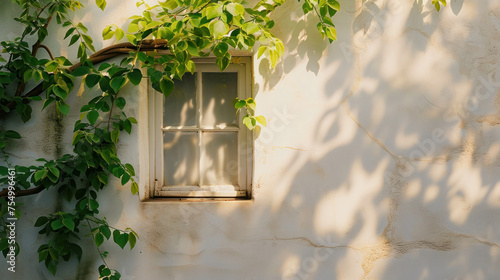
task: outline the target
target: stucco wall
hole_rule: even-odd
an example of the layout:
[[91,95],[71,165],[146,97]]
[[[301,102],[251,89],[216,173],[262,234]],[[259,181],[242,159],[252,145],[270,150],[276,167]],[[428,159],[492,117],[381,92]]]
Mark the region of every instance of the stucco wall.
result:
[[[500,183],[500,126],[498,90],[500,83],[500,2],[493,0],[454,0],[438,14],[427,1],[400,0],[356,1],[345,0],[334,21],[338,29],[338,41],[330,45],[317,34],[315,19],[301,16],[301,2],[288,1],[276,16],[275,34],[283,39],[286,49],[283,59],[273,71],[267,60],[254,60],[254,89],[259,113],[268,117],[269,126],[255,136],[253,200],[230,202],[188,202],[142,201],[116,182],[100,199],[101,211],[116,227],[135,229],[140,238],[135,249],[123,251],[113,244],[103,245],[110,255],[108,264],[122,273],[124,279],[347,279],[419,279],[498,279],[500,274]],[[52,110],[41,111],[35,108],[34,119],[19,129],[17,116],[3,124],[6,128],[18,128],[24,138],[15,148],[13,161],[29,165],[37,157],[54,157],[68,152],[77,111],[59,122]],[[43,214],[67,205],[48,192],[22,200],[25,204],[18,234],[23,250],[14,279],[53,279],[34,253],[42,240],[32,228],[37,213]],[[136,11],[134,1],[109,0],[106,14],[87,4],[93,12],[78,15],[97,38],[105,25],[115,22],[122,23]],[[139,172],[142,199],[148,191],[148,172],[145,136],[135,129],[131,136],[125,136],[119,148],[124,160],[132,163]],[[82,262],[72,261],[59,269],[57,279],[96,279],[96,269],[100,263],[89,240]],[[145,86],[138,89],[128,88],[129,104],[136,104],[130,110],[144,126],[148,116],[139,106],[148,100]],[[5,18],[6,31],[0,32],[1,39],[12,39],[18,26]],[[74,54],[75,49],[65,49],[65,43],[55,40],[50,47]],[[74,97],[74,104],[82,104],[82,97]],[[12,11],[1,10],[2,19]],[[64,31],[56,31],[62,38]]]

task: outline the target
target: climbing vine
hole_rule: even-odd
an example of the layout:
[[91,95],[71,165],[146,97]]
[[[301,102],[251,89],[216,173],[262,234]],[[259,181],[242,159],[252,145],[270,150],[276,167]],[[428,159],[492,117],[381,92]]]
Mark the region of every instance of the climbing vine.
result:
[[[22,248],[9,239],[8,217],[20,218],[22,205],[11,199],[47,191],[56,192],[72,206],[38,218],[34,225],[47,239],[37,250],[39,259],[54,276],[59,264],[75,256],[79,261],[82,255],[81,238],[91,236],[103,262],[98,271],[101,279],[119,279],[121,274],[106,264],[107,253],[99,247],[109,239],[123,249],[128,243],[131,250],[135,246],[138,236],[131,228],[121,229],[112,227],[99,212],[99,192],[107,187],[111,176],[118,178],[122,185],[130,184],[132,195],[138,193],[134,167],[120,159],[116,145],[123,133],[131,133],[136,119],[126,114],[127,101],[120,91],[126,84],[139,85],[143,79],[149,79],[152,87],[166,97],[172,92],[175,80],[180,80],[186,72],[195,72],[193,58],[213,55],[220,70],[224,70],[231,62],[230,49],[256,50],[258,57],[265,56],[274,68],[285,49],[281,40],[272,34],[273,14],[286,0],[262,0],[251,6],[243,0],[165,0],[151,6],[142,0],[137,3],[137,9],[143,12],[130,18],[125,31],[114,24],[105,27],[102,33],[103,40],[116,40],[115,44],[100,50],[95,49],[93,40],[84,24],[74,21],[74,12],[85,7],[78,0],[13,0],[13,5],[18,5],[22,11],[14,20],[25,26],[21,35],[13,40],[0,42],[3,54],[0,58],[0,119],[9,119],[16,113],[24,123],[31,119],[33,102],[43,102],[43,110],[54,110],[59,118],[64,118],[72,110],[80,111],[80,118],[74,122],[72,152],[54,160],[39,159],[31,166],[12,165],[8,146],[24,136],[15,131],[0,128],[0,149],[5,165],[0,167],[0,181],[4,186],[0,193],[0,250],[6,256],[19,253]],[[336,30],[332,18],[340,9],[338,0],[301,0],[304,14],[315,14],[319,33],[331,42],[336,41]],[[235,109],[244,111],[243,122],[250,130],[258,124],[266,125],[264,116],[254,116],[255,100],[234,100]],[[71,108],[66,101],[79,85],[78,76],[87,89],[85,95],[95,94],[91,100],[80,108]],[[67,57],[54,53],[43,43],[48,39],[65,41],[68,46],[77,45],[76,57]],[[49,25],[55,25],[66,32],[63,39],[49,33]],[[446,0],[432,0],[437,10],[446,4]],[[105,0],[96,0],[95,4],[104,11],[107,4]],[[109,58],[121,57],[120,63],[109,63]],[[15,185],[11,184],[12,180],[15,173]]]

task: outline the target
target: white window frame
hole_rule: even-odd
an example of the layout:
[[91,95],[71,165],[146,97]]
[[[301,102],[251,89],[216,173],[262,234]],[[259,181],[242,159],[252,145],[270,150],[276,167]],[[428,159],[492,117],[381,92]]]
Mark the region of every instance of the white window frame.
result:
[[[253,141],[252,132],[248,130],[242,122],[241,112],[237,114],[238,126],[203,127],[201,120],[202,93],[201,72],[220,72],[214,58],[195,59],[198,85],[196,95],[196,116],[199,122],[198,127],[183,127],[163,126],[163,94],[156,91],[148,84],[149,97],[148,102],[149,113],[150,157],[151,171],[150,197],[209,198],[251,198],[253,160]],[[238,185],[230,185],[202,186],[202,171],[203,167],[201,163],[204,152],[201,139],[201,133],[212,131],[238,131]],[[186,131],[198,132],[199,142],[198,149],[196,153],[199,163],[198,167],[200,186],[163,186],[164,178],[164,166],[163,135],[165,131]],[[252,70],[250,57],[234,57],[233,61],[224,72],[238,72],[238,98],[245,99],[252,96]]]

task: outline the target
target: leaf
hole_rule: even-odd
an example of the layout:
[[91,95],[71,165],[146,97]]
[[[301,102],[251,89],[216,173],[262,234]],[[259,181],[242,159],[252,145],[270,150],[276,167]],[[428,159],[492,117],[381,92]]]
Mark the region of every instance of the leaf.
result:
[[103,31],[102,36],[104,40],[108,40],[108,39],[112,38],[113,34],[116,32],[112,31],[111,26],[107,26]]
[[123,249],[128,241],[128,234],[126,233],[121,234],[119,230],[114,230],[113,233],[113,241],[117,244]]
[[52,174],[56,176],[57,177],[59,177],[60,172],[59,169],[54,166],[52,166],[48,167],[48,168]]
[[65,104],[67,103],[57,101],[56,104],[57,109],[63,114],[66,115],[68,115],[70,109],[69,105]]
[[51,227],[53,230],[57,230],[63,227],[64,225],[62,221],[63,220],[57,219],[59,220],[55,220],[51,223]]
[[102,227],[101,225],[99,229],[100,231],[108,241],[111,235],[111,232],[108,226],[103,225]]
[[33,72],[33,70],[29,69],[25,71],[23,77],[24,82],[26,82],[31,79]]
[[229,30],[229,27],[223,22],[219,20],[212,22],[211,23],[209,26],[211,32],[215,38],[219,38],[223,36],[224,35],[226,35]]
[[110,81],[110,85],[113,90],[117,93],[125,84],[127,81],[127,79],[122,76],[119,76],[114,78]]
[[70,218],[64,218],[62,221],[62,222],[66,228],[71,229],[69,230],[74,231],[75,225],[74,221]]
[[67,46],[70,46],[74,44],[75,42],[76,44],[76,41],[80,38],[78,34],[74,35],[73,35],[70,40],[70,44]]
[[42,170],[38,170],[34,175],[35,181],[38,181],[44,178],[45,178],[46,174],[47,174],[47,170],[43,169]]
[[111,131],[111,141],[116,144],[118,140],[120,132],[118,131],[120,130],[115,130]]
[[[91,88],[95,86],[99,81],[101,78],[101,76],[97,74],[90,74],[85,78],[85,82],[87,86],[87,87]],[[100,69],[99,71],[101,71]]]
[[[39,252],[39,262],[41,262],[47,259],[49,253],[48,250],[42,250],[40,251]],[[7,240],[6,238],[5,240]]]
[[252,118],[247,115],[244,117],[243,118],[243,124],[245,124],[248,128],[248,129],[252,130],[254,129],[254,125],[252,123]]
[[79,67],[75,69],[75,70],[71,72],[72,75],[78,77],[78,76],[82,76],[88,74],[90,70],[90,68],[85,66],[79,66]]
[[253,109],[251,110],[255,110],[256,106],[255,100],[252,98],[248,98],[244,101],[246,101],[247,107]]
[[258,122],[264,126],[267,127],[267,122],[265,117],[263,116],[256,116],[255,118],[257,122]]
[[135,176],[135,172],[134,168],[131,164],[127,163],[126,162],[125,167],[126,169],[131,176]]
[[124,173],[121,178],[121,184],[124,185],[130,180],[130,175],[126,173]]
[[5,132],[5,137],[15,139],[20,139],[21,137],[19,133],[15,131],[11,130],[9,130]]
[[48,260],[50,261],[46,262],[46,266],[50,273],[52,273],[55,277],[55,275],[57,271],[57,262],[53,260]]
[[131,233],[128,236],[129,246],[130,244],[130,250],[132,250],[133,249],[135,245],[137,240],[136,241],[136,237],[135,234]]
[[93,45],[93,41],[91,37],[85,34],[82,34],[82,37],[85,43],[89,49],[95,52],[95,49]]
[[98,247],[104,242],[104,238],[103,234],[101,234],[100,232],[95,234],[94,239],[96,246]]
[[235,106],[236,109],[239,109],[244,107],[245,105],[246,107],[246,101],[244,100],[240,100],[236,102],[234,106]]
[[127,76],[130,81],[133,85],[139,85],[143,77],[142,76],[142,72],[138,69],[136,68],[131,71],[132,72],[127,73]]
[[125,108],[126,102],[125,98],[121,97],[118,97],[115,101],[116,106],[122,110],[123,110],[124,106]]
[[96,0],[96,5],[102,10],[104,10],[106,6],[106,0]]
[[57,67],[60,65],[55,61],[50,61],[45,64],[45,70],[48,72],[52,72],[57,69]]
[[132,125],[130,121],[128,119],[124,121],[123,122],[123,127],[125,131],[129,134],[131,133],[131,125]]
[[87,119],[88,119],[90,124],[93,125],[94,125],[99,116],[99,113],[95,110],[90,111],[87,115]]
[[89,200],[90,208],[91,210],[95,210],[99,208],[99,205],[97,201],[93,199],[91,199]]
[[33,226],[38,227],[45,225],[48,221],[48,218],[44,216],[40,216],[42,217],[39,217],[35,223],[36,224]]
[[120,41],[124,36],[124,31],[122,29],[118,28],[115,31],[115,36],[117,41]]
[[134,195],[138,194],[139,190],[138,185],[136,182],[132,182],[131,187],[131,191],[133,195]]
[[160,88],[162,93],[167,97],[170,95],[173,90],[174,86],[174,84],[172,80],[166,76],[162,76],[164,77],[160,80]]
[[209,20],[222,15],[222,5],[217,3],[214,3],[207,6],[205,10],[207,19]]
[[268,47],[269,46],[260,46],[258,50],[258,54],[257,58],[259,58],[264,54]]

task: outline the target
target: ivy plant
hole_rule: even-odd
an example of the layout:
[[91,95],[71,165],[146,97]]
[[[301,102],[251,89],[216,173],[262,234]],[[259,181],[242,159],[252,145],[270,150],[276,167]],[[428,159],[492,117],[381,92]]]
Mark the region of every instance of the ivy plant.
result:
[[[0,118],[7,120],[18,114],[24,123],[32,118],[32,102],[43,102],[43,110],[54,110],[59,118],[65,118],[71,110],[78,110],[81,116],[75,120],[73,129],[72,152],[53,160],[41,158],[29,166],[13,165],[10,160],[10,144],[25,136],[15,131],[0,128],[0,150],[5,164],[0,167],[0,183],[7,187],[11,170],[15,170],[16,185],[12,192],[5,186],[0,192],[0,249],[6,257],[10,250],[8,220],[10,214],[20,219],[20,197],[37,194],[43,191],[55,192],[72,206],[39,216],[34,225],[46,239],[37,249],[39,259],[54,276],[58,266],[73,257],[80,260],[83,249],[80,243],[82,238],[91,237],[103,261],[98,270],[101,279],[120,279],[120,273],[108,266],[105,260],[108,254],[100,248],[104,242],[111,241],[124,249],[128,244],[131,250],[140,236],[130,228],[118,229],[109,224],[100,212],[99,193],[109,185],[110,177],[118,178],[122,185],[129,184],[133,195],[137,195],[139,190],[133,166],[120,160],[117,145],[121,135],[131,133],[137,119],[126,114],[127,100],[121,91],[126,84],[137,86],[145,79],[149,79],[153,88],[168,98],[174,86],[174,81],[182,79],[184,73],[196,71],[193,58],[213,55],[220,70],[224,70],[232,62],[230,49],[256,50],[258,57],[265,56],[274,68],[286,49],[283,42],[273,34],[273,12],[284,4],[285,0],[262,0],[251,6],[243,0],[165,0],[151,6],[141,0],[136,4],[140,13],[130,18],[124,30],[113,24],[103,27],[102,40],[117,40],[110,46],[96,51],[93,41],[102,39],[90,37],[86,25],[74,20],[74,12],[86,8],[78,0],[12,0],[12,5],[18,5],[22,12],[13,19],[24,26],[21,34],[13,40],[0,42],[3,54],[0,58]],[[313,14],[317,21],[317,29],[323,37],[331,42],[336,40],[336,29],[332,18],[341,8],[338,0],[302,0],[303,14]],[[234,100],[235,110],[244,110],[243,122],[250,130],[259,124],[266,126],[266,118],[254,115],[256,104],[254,99]],[[78,76],[87,89],[84,95],[92,95],[89,102],[79,108],[71,108],[66,99],[79,87]],[[69,57],[55,53],[43,43],[49,39],[62,41],[69,46],[77,45],[76,57]],[[65,31],[63,38],[49,33],[49,24]],[[437,10],[446,4],[446,0],[432,0]],[[96,0],[95,4],[104,11],[107,4],[105,0]],[[120,63],[110,63],[109,58],[121,57]],[[15,249],[16,255],[23,250],[16,242]],[[18,199],[13,203],[8,198],[13,196]]]

